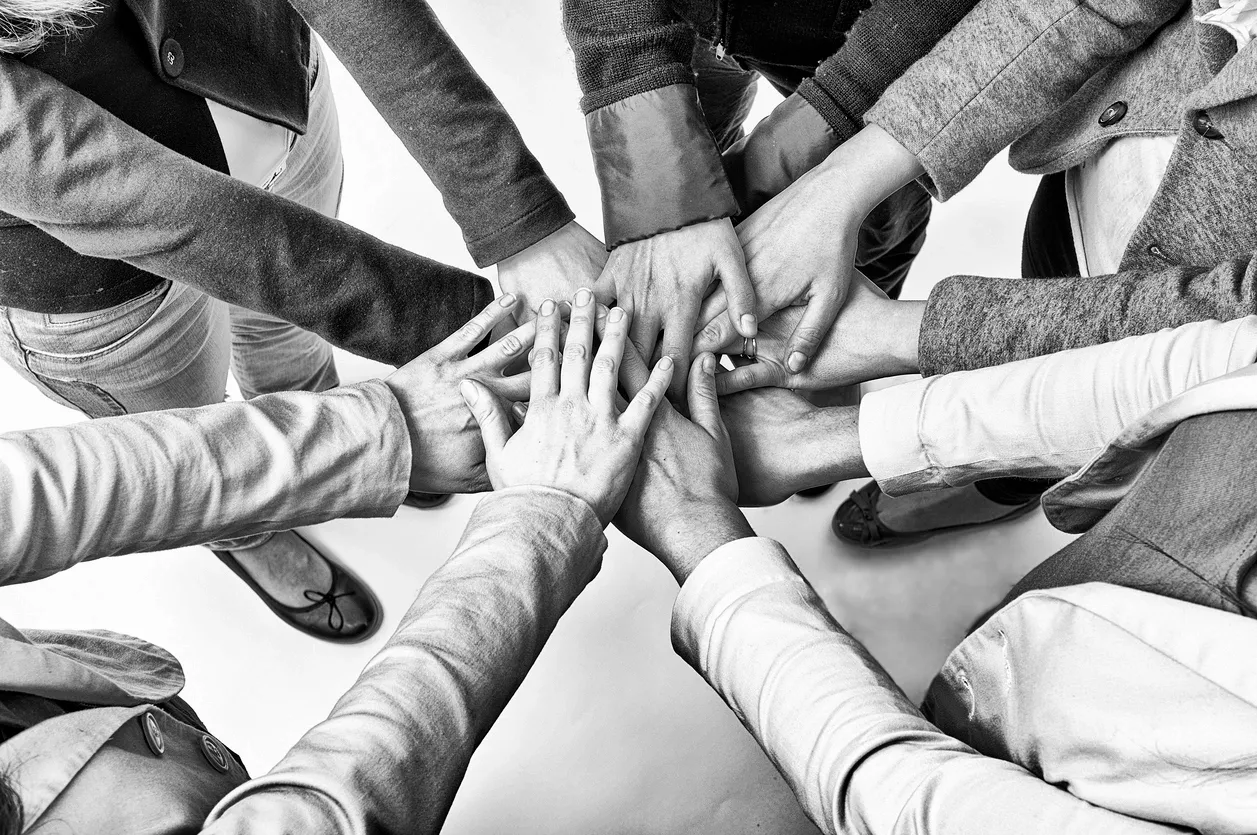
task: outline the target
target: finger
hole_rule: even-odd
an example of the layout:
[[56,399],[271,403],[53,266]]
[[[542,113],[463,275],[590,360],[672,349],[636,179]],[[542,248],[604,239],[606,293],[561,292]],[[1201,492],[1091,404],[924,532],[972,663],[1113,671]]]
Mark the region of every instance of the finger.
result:
[[699,312],[698,323],[708,323],[726,313],[728,309],[728,298],[722,286],[717,285],[716,289],[705,298]]
[[[733,326],[726,311],[721,311],[713,318],[707,319],[703,327],[699,329],[694,341],[693,350],[697,352],[729,352],[740,351],[743,343],[743,338]],[[700,317],[699,322],[705,321]]]
[[632,398],[620,419],[621,426],[638,438],[644,437],[654,415],[663,400],[673,376],[674,364],[671,358],[664,356],[650,373],[647,382]]
[[834,293],[827,293],[814,297],[810,300],[798,324],[795,328],[787,344],[785,367],[792,373],[800,373],[807,367],[834,325],[841,307],[841,299]]
[[674,374],[669,395],[678,400],[685,395],[685,385],[689,370],[698,306],[695,300],[687,300],[682,301],[673,315],[668,318],[663,337],[662,348],[663,355],[672,357],[676,367],[682,373]]
[[738,367],[730,371],[718,373],[715,378],[716,391],[720,396],[762,387],[788,387],[784,368],[776,363],[760,362]]
[[511,432],[506,412],[501,403],[495,395],[477,382],[465,379],[460,385],[460,393],[480,428],[487,458],[500,453],[510,437]]
[[602,340],[596,355],[591,372],[589,386],[589,399],[592,406],[606,413],[613,413],[615,409],[620,367],[627,337],[629,324],[627,314],[620,308],[616,307],[610,311],[603,320],[602,333]]
[[688,401],[691,420],[705,430],[715,439],[723,439],[725,432],[715,385],[716,358],[710,353],[703,353],[695,359],[689,375],[688,390]]
[[526,353],[535,344],[536,332],[536,324],[534,320],[517,327],[480,352],[470,357],[465,367],[474,372],[493,374],[502,372]]
[[512,315],[517,304],[516,297],[512,294],[506,294],[490,304],[473,318],[436,346],[436,350],[445,358],[462,358],[467,356],[491,333],[494,326]]
[[629,398],[634,397],[646,384],[650,377],[651,372],[645,360],[630,340],[625,345],[621,361],[620,381]]
[[528,411],[528,402],[517,401],[512,404],[511,411],[513,417],[518,424],[522,425],[526,418]]
[[653,312],[638,305],[623,305],[629,315],[630,323],[630,330],[629,337],[633,344],[644,359],[651,357],[654,353],[660,330],[660,320]]
[[516,401],[526,400],[530,397],[532,372],[523,373],[509,376],[481,378],[476,380],[503,399]]
[[558,306],[552,299],[545,299],[540,306],[538,318],[535,320],[536,334],[534,346],[530,359],[532,371],[531,392],[531,399],[542,400],[555,396],[559,390],[559,373],[560,369],[559,346],[560,316]]
[[567,397],[587,399],[589,387],[590,359],[592,351],[594,324],[596,309],[592,292],[586,288],[580,288],[575,295],[571,307],[571,317],[561,369],[561,391]]
[[737,332],[744,338],[756,337],[758,328],[756,294],[746,266],[744,255],[739,248],[723,256],[717,265],[720,280],[728,302],[728,317]]

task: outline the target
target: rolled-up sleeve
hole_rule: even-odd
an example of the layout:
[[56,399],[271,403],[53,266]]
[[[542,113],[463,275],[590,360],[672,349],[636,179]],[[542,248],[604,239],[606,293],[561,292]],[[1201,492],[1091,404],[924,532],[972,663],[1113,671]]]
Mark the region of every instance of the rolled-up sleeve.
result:
[[784,775],[809,816],[825,832],[914,835],[986,832],[1048,833],[1168,833],[1176,830],[1102,810],[1047,784],[1015,764],[984,757],[927,722],[868,651],[838,625],[780,545],[767,539],[743,539],[716,550],[691,574],[675,603],[672,626],[674,647],[725,700]]

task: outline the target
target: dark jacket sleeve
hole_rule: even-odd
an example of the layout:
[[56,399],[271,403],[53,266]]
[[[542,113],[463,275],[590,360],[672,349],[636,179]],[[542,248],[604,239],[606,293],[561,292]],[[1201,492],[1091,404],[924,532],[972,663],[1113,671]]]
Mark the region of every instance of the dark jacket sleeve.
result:
[[717,146],[702,117],[690,63],[695,37],[690,27],[675,17],[666,0],[563,0],[563,24],[575,58],[577,76],[583,93],[582,104],[603,201],[605,238],[608,248],[703,221],[736,215],[739,208],[724,174]]
[[1228,321],[1257,313],[1257,257],[1230,260],[1209,268],[1183,266],[1157,271],[1130,271],[1104,277],[1082,278],[1010,279],[953,276],[939,283],[930,294],[922,322],[918,346],[921,373],[927,376],[990,366],[1074,348],[1098,344],[1209,319]]
[[192,285],[217,298],[291,321],[353,352],[392,364],[404,363],[447,336],[492,300],[492,288],[485,279],[384,243],[348,225],[214,171],[158,144],[44,73],[10,59],[0,58],[0,209],[28,221],[83,255],[120,260],[162,277]]
[[292,0],[292,5],[327,42],[401,141],[439,189],[447,208],[461,228],[471,256],[483,267],[515,254],[571,221],[575,216],[525,144],[513,121],[449,36],[427,2],[419,0],[368,0],[359,3],[340,0]]

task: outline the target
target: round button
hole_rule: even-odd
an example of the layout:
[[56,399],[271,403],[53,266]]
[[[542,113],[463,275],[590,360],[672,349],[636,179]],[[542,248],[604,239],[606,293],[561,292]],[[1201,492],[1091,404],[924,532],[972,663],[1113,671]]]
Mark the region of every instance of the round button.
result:
[[229,773],[230,767],[228,756],[222,745],[206,733],[201,739],[202,752],[208,762],[217,770],[223,773]]
[[1223,135],[1214,125],[1206,112],[1202,111],[1197,114],[1193,120],[1193,127],[1197,133],[1206,138],[1211,140],[1222,139]]
[[183,49],[179,42],[173,38],[167,38],[162,44],[160,50],[160,58],[163,71],[172,78],[180,76],[184,70],[185,60]]
[[1099,124],[1103,127],[1108,127],[1113,125],[1122,120],[1127,113],[1128,109],[1127,104],[1123,101],[1117,101],[1107,107],[1101,114],[1098,120]]
[[155,756],[160,756],[164,754],[165,746],[164,736],[159,726],[155,716],[152,712],[147,712],[138,718],[146,744]]

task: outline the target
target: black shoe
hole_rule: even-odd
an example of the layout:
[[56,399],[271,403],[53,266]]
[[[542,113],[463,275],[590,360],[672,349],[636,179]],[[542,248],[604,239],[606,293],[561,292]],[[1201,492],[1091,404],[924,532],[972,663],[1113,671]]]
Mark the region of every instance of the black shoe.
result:
[[830,483],[797,491],[795,495],[805,498],[815,498],[823,495],[833,488],[834,484]]
[[450,494],[427,493],[423,492],[409,491],[402,504],[421,509],[430,509],[442,506],[452,498]]
[[1014,519],[1029,513],[1039,506],[1038,496],[1022,504],[1010,505],[1008,513],[987,521],[963,523],[919,531],[901,532],[891,529],[882,522],[878,514],[878,500],[883,494],[876,481],[871,481],[852,493],[848,499],[838,506],[830,524],[834,534],[845,542],[864,548],[896,547],[920,542],[940,533],[993,524]]
[[311,601],[309,605],[296,607],[280,603],[258,584],[229,551],[212,551],[215,555],[249,586],[278,617],[300,632],[325,641],[348,644],[364,641],[374,635],[382,623],[382,605],[374,593],[358,578],[314,547],[308,540],[293,532],[318,556],[328,564],[331,574],[331,582],[325,591],[309,589],[303,592],[304,597]]

